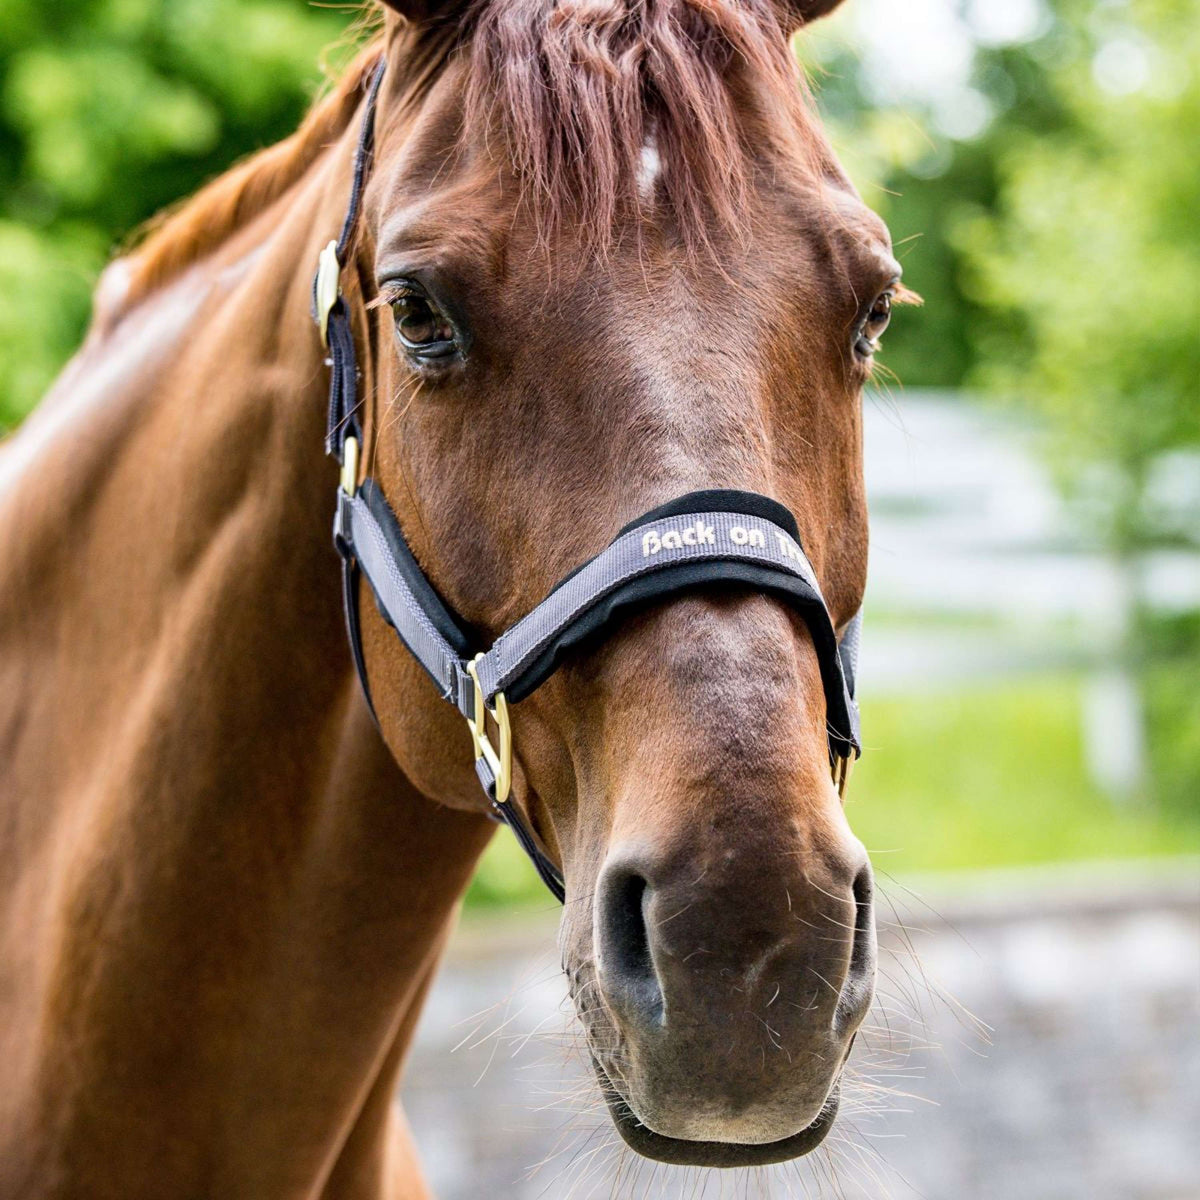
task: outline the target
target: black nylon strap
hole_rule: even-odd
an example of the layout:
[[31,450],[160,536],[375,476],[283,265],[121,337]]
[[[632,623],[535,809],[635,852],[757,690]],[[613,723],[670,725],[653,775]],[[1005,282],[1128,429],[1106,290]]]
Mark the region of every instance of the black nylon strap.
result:
[[330,355],[331,381],[325,445],[327,453],[341,463],[344,457],[344,443],[349,436],[361,440],[361,432],[358,420],[358,372],[351,325],[343,297],[339,296],[328,317],[327,333]]
[[[358,415],[358,371],[351,322],[345,301],[340,292],[326,318],[326,334],[331,375],[325,445],[326,451],[339,462],[343,461],[345,440],[350,436],[362,441]],[[373,160],[376,105],[387,62],[381,58],[371,76],[366,98],[364,116],[355,153],[350,197],[335,251],[338,265],[344,265],[351,241],[356,230],[364,190]],[[319,321],[317,282],[314,278],[314,314]]]
[[560,903],[565,902],[565,883],[562,873],[537,842],[532,832],[511,800],[497,801],[495,793],[495,779],[485,759],[477,759],[475,766],[477,776],[484,791],[491,800],[494,818],[507,825],[533,865],[541,881]]
[[344,263],[350,243],[355,233],[364,190],[373,162],[377,101],[386,68],[386,57],[381,57],[371,75],[365,100],[364,115],[354,161],[350,197],[337,245],[338,261]]
[[503,821],[508,826],[527,855],[543,883],[556,899],[561,903],[565,903],[565,879],[558,868],[534,840],[527,826],[509,799],[501,803],[493,802]]
[[358,598],[358,586],[361,573],[356,559],[348,554],[342,557],[342,585],[344,621],[356,671],[368,709],[377,728],[379,723],[371,695],[367,675],[362,643]]

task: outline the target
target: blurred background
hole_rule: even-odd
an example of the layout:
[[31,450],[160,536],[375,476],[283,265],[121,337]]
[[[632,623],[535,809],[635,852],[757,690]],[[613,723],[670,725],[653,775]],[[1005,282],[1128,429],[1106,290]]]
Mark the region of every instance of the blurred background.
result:
[[[883,986],[843,1131],[820,1161],[736,1178],[644,1168],[619,1154],[576,1069],[554,964],[552,912],[510,837],[497,837],[469,894],[465,922],[428,1014],[408,1086],[408,1107],[444,1200],[477,1195],[485,1183],[498,1196],[806,1195],[1195,1200],[1200,1190],[1200,719],[1200,14],[1191,0],[849,0],[840,13],[802,33],[796,44],[838,151],[864,197],[885,217],[923,309],[899,311],[887,336],[878,386],[866,399],[866,470],[872,510],[872,554],[861,684],[866,754],[849,787],[849,813],[890,893]],[[0,0],[0,433],[19,422],[81,339],[96,274],[139,224],[245,155],[288,134],[325,79],[353,53],[357,8],[268,0]]]

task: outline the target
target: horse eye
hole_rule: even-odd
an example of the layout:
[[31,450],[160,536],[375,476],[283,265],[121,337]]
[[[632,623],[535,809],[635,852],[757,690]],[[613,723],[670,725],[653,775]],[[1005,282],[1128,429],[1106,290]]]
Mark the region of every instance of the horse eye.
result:
[[394,296],[391,301],[396,327],[400,340],[409,350],[426,355],[452,353],[455,347],[455,335],[453,327],[447,318],[441,314],[425,295],[412,291],[403,291]]
[[868,357],[879,348],[879,340],[890,322],[892,295],[891,291],[885,291],[873,303],[859,329],[855,347],[862,356]]
[[866,328],[873,340],[879,337],[887,327],[890,320],[891,308],[891,292],[884,292],[875,302],[868,315]]

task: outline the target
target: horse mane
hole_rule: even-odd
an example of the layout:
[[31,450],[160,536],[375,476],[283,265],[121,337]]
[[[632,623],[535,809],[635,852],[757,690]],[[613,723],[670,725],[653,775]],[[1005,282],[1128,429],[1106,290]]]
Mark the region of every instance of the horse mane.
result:
[[[817,170],[829,153],[814,117],[804,79],[770,0],[481,0],[466,50],[470,58],[465,127],[497,128],[507,145],[540,230],[568,224],[594,243],[606,243],[624,206],[666,205],[685,244],[693,250],[710,245],[713,222],[734,233],[743,227],[752,175],[768,146],[747,144],[747,117],[754,114],[759,137],[788,141],[787,150]],[[639,180],[647,152],[657,159],[658,175],[653,195],[644,195]]]
[[264,149],[212,181],[181,206],[155,217],[141,232],[142,240],[129,260],[121,306],[127,307],[205,256],[272,205],[303,176],[322,152],[344,132],[356,114],[368,74],[382,52],[380,42],[375,42],[358,54],[328,94],[313,106],[296,132],[282,141]]

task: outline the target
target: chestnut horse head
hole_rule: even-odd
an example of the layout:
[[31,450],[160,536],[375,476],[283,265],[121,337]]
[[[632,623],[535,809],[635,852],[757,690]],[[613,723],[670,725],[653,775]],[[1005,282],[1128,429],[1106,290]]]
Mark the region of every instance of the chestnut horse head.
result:
[[[862,476],[860,394],[900,276],[884,225],[856,196],[804,103],[786,36],[814,12],[758,0],[637,2],[489,0],[467,16],[402,4],[409,19],[389,25],[389,64],[379,105],[376,159],[352,272],[370,313],[367,457],[418,559],[441,596],[486,646],[637,514],[698,488],[763,492],[791,509],[837,627],[857,613],[865,584],[867,525]],[[806,624],[777,600],[745,589],[718,588],[656,604],[582,652],[512,712],[516,803],[566,875],[563,960],[599,1079],[622,1134],[641,1153],[667,1161],[735,1165],[787,1159],[814,1147],[830,1126],[841,1068],[873,992],[872,872],[829,778],[824,692]],[[419,686],[413,661],[366,604],[366,661],[383,734],[396,759],[422,790],[454,804],[473,794],[469,762],[449,759],[407,699]]]
[[[417,564],[471,641],[483,649],[642,513],[712,488],[755,493],[790,511],[836,631],[859,612],[867,567],[860,399],[893,298],[904,296],[885,227],[854,193],[807,106],[787,38],[833,0],[388,0],[385,30],[295,136],[218,180],[105,277],[90,339],[43,407],[0,454],[0,977],[0,1193],[156,1196],[169,1175],[180,1193],[342,1197],[420,1192],[392,1103],[397,1075],[457,899],[490,832],[463,722],[387,624],[363,583],[352,599],[381,740],[356,689],[328,537],[334,479],[320,449],[325,354],[310,321],[312,269],[345,216],[368,80],[378,78],[374,156],[339,277],[357,364],[361,466],[391,507]],[[807,620],[775,594],[724,581],[646,603],[570,653],[542,686],[511,706],[513,807],[566,882],[561,955],[600,1085],[623,1138],[646,1157],[729,1167],[789,1159],[817,1146],[835,1116],[841,1070],[872,995],[875,951],[870,867],[831,782],[823,653]]]

